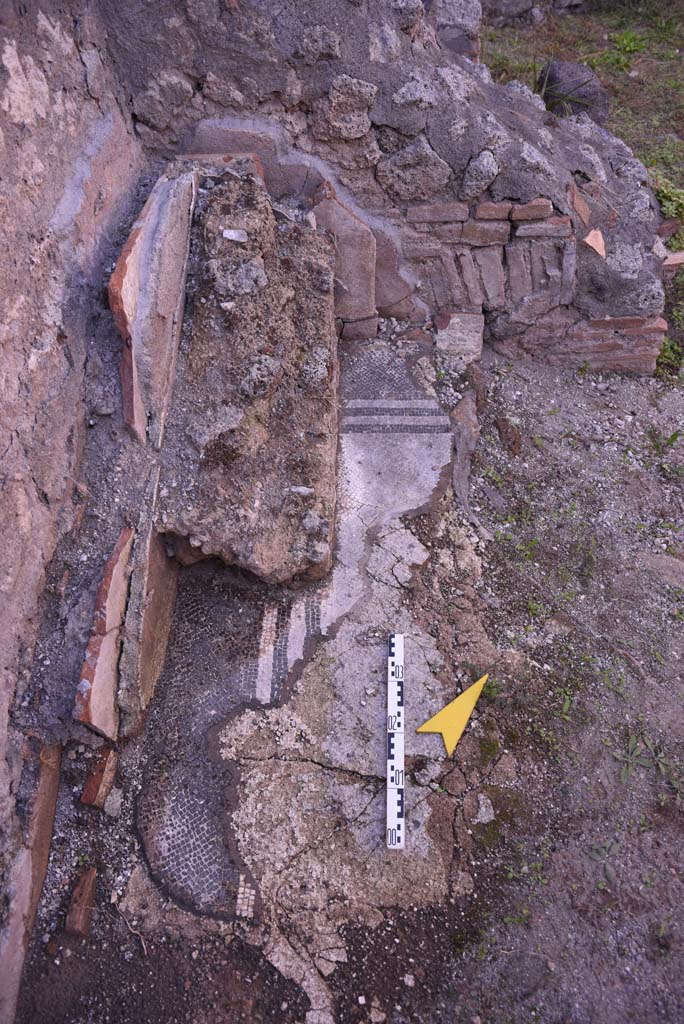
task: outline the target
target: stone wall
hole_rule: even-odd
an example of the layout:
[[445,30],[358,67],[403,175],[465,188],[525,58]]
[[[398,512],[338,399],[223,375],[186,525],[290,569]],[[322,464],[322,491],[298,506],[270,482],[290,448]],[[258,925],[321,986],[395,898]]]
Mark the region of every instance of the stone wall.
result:
[[[83,381],[88,352],[88,316],[102,283],[101,262],[107,239],[130,203],[143,156],[126,111],[116,101],[116,89],[98,24],[80,5],[3,4],[0,19],[0,201],[2,205],[2,272],[0,276],[0,377],[3,400],[1,433],[2,471],[0,506],[5,541],[0,580],[0,648],[3,652],[0,691],[0,887],[4,894],[0,912],[0,1020],[10,1020],[21,966],[25,928],[35,910],[47,857],[56,786],[44,782],[48,765],[53,783],[59,772],[59,746],[31,743],[11,727],[10,708],[19,683],[19,700],[31,659],[38,603],[47,565],[60,538],[74,526],[76,506],[73,499],[84,429]],[[14,812],[22,767],[36,776],[19,819]]]
[[[578,364],[586,361],[590,342],[578,348],[572,339],[590,323],[592,338],[602,320],[611,343],[589,359],[597,366],[652,370],[663,331],[660,257],[654,253],[658,212],[644,169],[627,147],[584,115],[561,119],[548,112],[540,98],[518,83],[494,85],[487,70],[447,43],[446,16],[476,25],[480,16],[473,5],[394,0],[377,3],[283,3],[274,19],[268,3],[243,0],[224,9],[210,2],[188,4],[164,0],[144,58],[137,42],[142,30],[135,8],[103,9],[112,51],[128,91],[141,138],[153,149],[207,153],[255,150],[272,169],[271,189],[306,199],[316,181],[328,180],[340,201],[374,232],[380,271],[395,263],[408,287],[393,302],[376,301],[376,310],[385,315],[423,317],[442,308],[484,308],[487,336],[498,348]],[[495,207],[520,206],[539,198],[547,202],[549,217],[518,226]],[[608,319],[640,318],[641,334],[619,334]]]

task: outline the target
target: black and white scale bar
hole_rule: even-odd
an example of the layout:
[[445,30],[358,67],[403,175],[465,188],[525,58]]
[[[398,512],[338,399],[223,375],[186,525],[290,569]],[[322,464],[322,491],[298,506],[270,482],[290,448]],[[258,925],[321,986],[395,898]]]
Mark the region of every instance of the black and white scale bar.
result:
[[387,799],[386,846],[391,849],[403,849],[405,844],[405,781],[404,736],[405,703],[404,698],[404,634],[391,634],[388,643],[387,678]]

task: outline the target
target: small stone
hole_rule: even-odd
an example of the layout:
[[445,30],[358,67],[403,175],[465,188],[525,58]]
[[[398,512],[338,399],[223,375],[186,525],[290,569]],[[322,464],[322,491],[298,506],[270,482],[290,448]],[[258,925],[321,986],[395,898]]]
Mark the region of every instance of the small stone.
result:
[[462,195],[466,198],[473,199],[483,194],[493,182],[500,172],[500,167],[493,153],[486,148],[470,161],[465,172],[461,189]]
[[105,800],[103,807],[105,813],[110,817],[117,818],[121,815],[123,798],[123,790],[118,788],[113,788]]
[[241,243],[247,242],[249,237],[246,231],[241,229],[231,229],[227,228],[222,230],[222,237],[225,239],[235,241]]
[[415,978],[413,974],[409,973],[404,975],[403,980],[404,984],[408,987],[411,988],[415,986]]

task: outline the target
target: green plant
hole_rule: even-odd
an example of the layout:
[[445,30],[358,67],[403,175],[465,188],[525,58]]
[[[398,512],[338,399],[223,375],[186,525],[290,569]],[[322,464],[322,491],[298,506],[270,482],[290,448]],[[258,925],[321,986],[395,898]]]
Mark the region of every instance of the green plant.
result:
[[623,671],[618,674],[616,670],[608,668],[603,671],[602,676],[603,681],[607,689],[618,696],[624,697],[626,693],[626,682],[625,675]]
[[648,444],[651,449],[657,456],[662,457],[677,443],[681,436],[681,430],[676,430],[668,436],[662,435],[658,429],[654,427],[650,427],[647,431]]
[[621,782],[626,783],[637,766],[644,767],[653,767],[653,763],[650,757],[643,753],[643,749],[636,736],[632,734],[629,738],[628,745],[625,751],[613,751],[613,757],[622,764],[620,775]]
[[494,676],[490,675],[483,688],[483,693],[488,699],[493,700],[497,699],[500,695],[503,689],[502,685],[498,682]]
[[[603,845],[593,844],[588,853],[589,857],[593,860],[603,865],[603,871],[606,881],[609,885],[613,885],[616,880],[616,873],[609,861],[619,850],[620,844],[617,840],[612,840]],[[605,888],[605,884],[599,885],[600,888]]]
[[633,54],[645,50],[648,44],[646,39],[631,29],[627,29],[620,33],[614,33],[610,35],[610,40],[617,50],[625,54]]
[[663,342],[656,366],[656,375],[661,379],[665,379],[678,376],[684,364],[684,344],[666,335]]
[[562,699],[561,709],[555,713],[555,717],[561,718],[563,720],[569,722],[570,720],[570,711],[573,699],[573,693],[567,688],[556,688],[555,692],[556,696]]
[[684,189],[676,186],[664,175],[654,168],[650,168],[650,184],[660,204],[662,213],[665,218],[677,218],[684,221]]
[[536,550],[539,545],[539,540],[533,537],[531,540],[521,543],[517,549],[524,561],[532,561],[536,555]]

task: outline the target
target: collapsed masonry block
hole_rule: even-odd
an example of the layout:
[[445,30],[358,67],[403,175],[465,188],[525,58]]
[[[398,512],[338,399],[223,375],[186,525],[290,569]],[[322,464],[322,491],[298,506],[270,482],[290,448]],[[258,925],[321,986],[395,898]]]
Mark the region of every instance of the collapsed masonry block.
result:
[[101,754],[96,765],[88,775],[81,794],[81,803],[102,809],[115,780],[118,763],[118,754],[113,748],[107,748]]
[[72,895],[66,920],[66,930],[69,934],[83,938],[87,938],[90,932],[96,895],[97,869],[91,866],[84,870],[80,875]]
[[128,594],[130,571],[130,556],[134,535],[133,528],[124,527],[106,564],[96,598],[92,629],[77,690],[73,715],[75,719],[114,742],[118,736],[119,714],[117,705],[118,665],[121,643],[121,631]]
[[331,566],[336,482],[336,413],[337,361],[334,309],[334,241],[305,222],[283,219],[277,224],[269,194],[256,176],[226,174],[202,195],[195,226],[192,273],[197,287],[193,318],[181,352],[177,382],[162,452],[157,527],[180,554],[191,548],[201,558],[214,557],[249,570],[268,582],[282,582],[300,574],[319,579]]
[[130,234],[109,282],[109,303],[124,345],[121,368],[124,421],[143,445],[148,435],[156,448],[160,445],[174,381],[177,352],[182,325],[190,228],[196,195],[196,175],[194,171],[171,172],[158,180]]
[[370,228],[336,198],[331,186],[325,185],[319,191],[319,200],[313,208],[317,228],[330,232],[335,241],[335,315],[345,320],[359,321],[375,316],[376,310],[375,284],[376,262],[376,240]]

